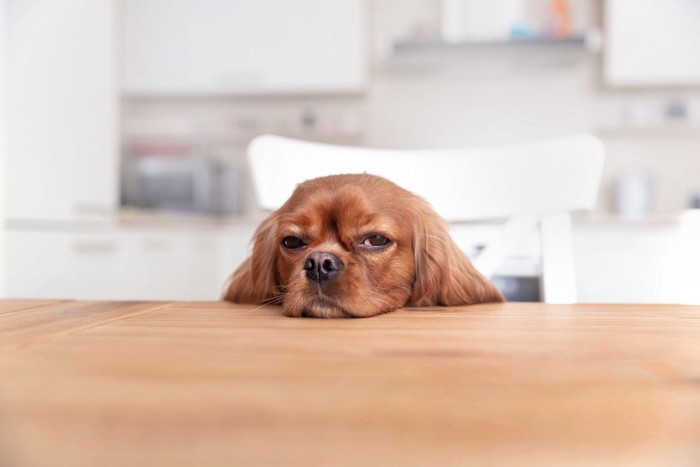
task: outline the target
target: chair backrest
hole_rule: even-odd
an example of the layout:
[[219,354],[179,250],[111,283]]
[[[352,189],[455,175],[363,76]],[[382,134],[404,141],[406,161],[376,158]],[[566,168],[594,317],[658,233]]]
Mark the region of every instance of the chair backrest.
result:
[[438,213],[451,222],[504,218],[526,212],[538,213],[590,209],[595,205],[604,158],[603,146],[596,138],[586,135],[577,135],[548,141],[499,147],[452,150],[385,150],[321,144],[268,135],[254,138],[248,149],[248,159],[259,204],[264,209],[277,209],[288,198],[297,184],[305,180],[330,174],[366,172],[384,177],[428,200]]
[[539,226],[542,240],[542,291],[545,301],[552,303],[571,303],[576,301],[576,294],[570,211],[594,208],[604,163],[604,149],[600,140],[588,135],[578,135],[538,142],[496,147],[453,150],[388,150],[339,146],[302,141],[264,134],[254,139],[248,147],[248,158],[259,205],[263,209],[275,210],[284,203],[298,184],[306,180],[326,175],[346,173],[368,173],[381,176],[426,199],[444,219],[453,224],[477,220],[508,219],[502,233],[474,259],[474,265],[489,278],[522,238]]

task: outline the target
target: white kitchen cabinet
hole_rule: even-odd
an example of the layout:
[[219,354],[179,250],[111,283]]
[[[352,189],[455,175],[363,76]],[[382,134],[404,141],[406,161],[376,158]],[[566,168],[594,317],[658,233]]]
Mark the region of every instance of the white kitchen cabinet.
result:
[[109,234],[79,234],[67,232],[25,232],[9,231],[7,235],[8,255],[7,259],[8,281],[8,296],[22,298],[28,297],[65,299],[72,298],[89,299],[101,297],[107,298],[122,274],[120,260],[120,256],[123,246],[116,236]]
[[253,227],[243,226],[239,228],[185,230],[163,229],[124,228],[97,232],[22,230],[13,229],[8,232],[7,245],[8,296],[19,298],[49,298],[95,300],[217,300],[220,296],[227,278],[236,266],[245,258],[248,243]]
[[606,83],[613,86],[697,86],[700,81],[700,2],[693,0],[640,1],[636,0],[607,0],[604,4],[605,53],[603,55],[603,70]]
[[356,92],[364,89],[367,78],[366,49],[366,0],[123,0],[121,36],[123,47],[123,91],[132,94],[242,94]]
[[674,272],[673,267],[669,262],[669,255],[673,247],[673,241],[678,232],[678,226],[672,223],[607,223],[578,224],[574,229],[574,247],[578,301],[589,303],[678,303],[682,301],[680,295],[668,293]]
[[219,297],[222,284],[218,276],[216,267],[220,246],[218,236],[208,232],[190,232],[168,233],[160,231],[151,233],[127,232],[120,234],[125,246],[121,258],[121,270],[126,273],[118,283],[118,294],[129,294],[132,299],[187,300],[215,300]]
[[6,166],[7,216],[12,219],[83,219],[105,217],[113,214],[118,202],[118,121],[115,24],[116,18],[116,0],[6,0],[7,47]]
[[[619,220],[579,221],[574,223],[574,260],[578,301],[584,303],[700,303],[700,294],[696,285],[697,279],[700,275],[700,214],[695,214],[694,227],[690,229],[670,219],[656,221],[623,221]],[[506,276],[531,277],[539,274],[539,249],[537,236],[533,235],[522,242],[497,275]],[[464,245],[484,243],[494,232],[487,229],[474,229],[471,225],[469,229],[455,231],[455,238]]]

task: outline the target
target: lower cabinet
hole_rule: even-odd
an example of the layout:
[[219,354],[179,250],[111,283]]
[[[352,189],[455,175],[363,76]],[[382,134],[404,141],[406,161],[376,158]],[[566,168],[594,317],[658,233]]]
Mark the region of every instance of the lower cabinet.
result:
[[579,226],[575,231],[574,247],[579,301],[593,303],[663,303],[700,304],[700,288],[697,283],[700,276],[700,210],[692,216],[684,215],[679,222],[652,222],[632,224]]
[[[22,230],[12,227],[7,233],[7,289],[9,298],[26,298],[105,300],[219,300],[230,273],[247,257],[255,223],[208,228],[160,227],[117,227],[101,230]],[[574,236],[576,275],[579,301],[603,303],[700,303],[697,281],[700,272],[700,221],[695,229],[685,230],[677,225],[575,225]],[[513,286],[514,282],[504,283],[503,277],[520,277],[532,282],[531,289],[537,289],[537,268],[530,267],[535,255],[525,247],[521,256],[512,257],[496,281],[504,290]],[[523,300],[523,294],[514,294],[513,300]]]
[[53,231],[43,230],[30,231],[10,230],[7,234],[7,287],[9,296],[17,298],[45,298],[95,300],[215,300],[220,297],[228,276],[247,254],[247,247],[253,227],[242,227],[237,229],[172,231],[137,229],[118,229],[102,232]]

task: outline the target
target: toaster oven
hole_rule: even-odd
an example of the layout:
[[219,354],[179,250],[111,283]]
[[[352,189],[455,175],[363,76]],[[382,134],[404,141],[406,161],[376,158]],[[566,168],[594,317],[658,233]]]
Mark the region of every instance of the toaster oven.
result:
[[236,172],[230,164],[216,158],[197,155],[179,154],[136,154],[125,158],[122,169],[121,200],[123,206],[147,209],[165,210],[213,215],[229,215],[238,211],[237,182]]

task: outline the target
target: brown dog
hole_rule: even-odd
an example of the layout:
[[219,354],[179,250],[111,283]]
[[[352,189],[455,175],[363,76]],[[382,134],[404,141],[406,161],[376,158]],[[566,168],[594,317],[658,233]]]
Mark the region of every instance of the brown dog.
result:
[[469,260],[453,241],[444,222],[423,199],[380,177],[364,174],[328,176],[307,181],[299,185],[287,202],[264,221],[256,231],[252,255],[233,274],[224,299],[234,302],[281,304],[285,315],[332,318],[337,317],[368,317],[406,306],[450,306],[504,301],[502,294],[472,266]]

